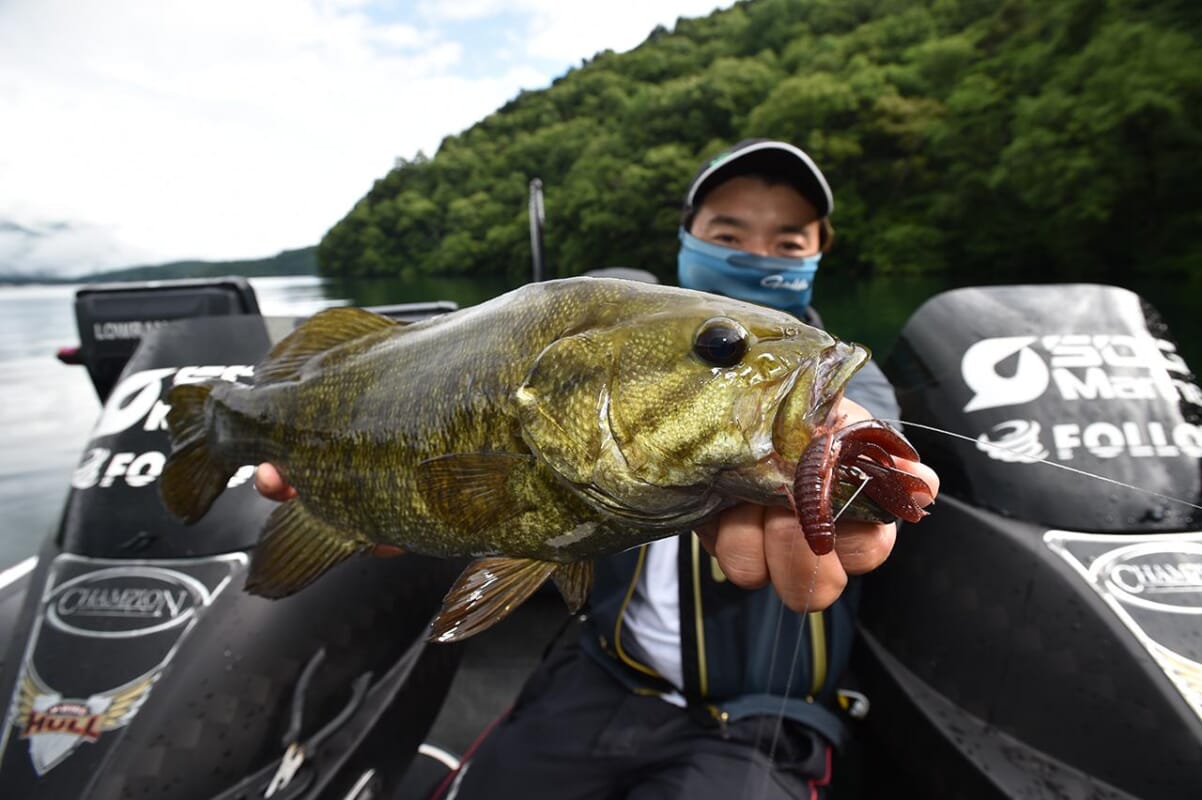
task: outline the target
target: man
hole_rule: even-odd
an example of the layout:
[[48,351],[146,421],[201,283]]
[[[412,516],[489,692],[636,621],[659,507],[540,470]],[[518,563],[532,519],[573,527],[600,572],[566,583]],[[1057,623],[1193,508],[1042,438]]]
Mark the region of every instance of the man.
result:
[[[599,561],[588,617],[579,641],[556,649],[528,680],[512,710],[482,742],[456,780],[451,794],[461,800],[484,798],[791,798],[816,796],[829,781],[830,748],[846,735],[831,701],[849,652],[854,621],[854,592],[843,595],[849,577],[879,567],[892,549],[896,526],[839,522],[835,554],[817,558],[806,546],[792,510],[746,505],[730,508],[710,525]],[[817,263],[832,241],[833,196],[821,171],[803,151],[784,142],[749,139],[703,165],[687,189],[680,235],[679,276],[681,285],[789,310],[812,325],[821,323],[809,305]],[[875,365],[869,363],[849,385],[842,411],[848,423],[871,415],[896,419],[897,407],[889,385]],[[283,499],[287,490],[266,467],[256,479],[263,494]],[[937,477],[923,465],[905,465],[936,489]]]

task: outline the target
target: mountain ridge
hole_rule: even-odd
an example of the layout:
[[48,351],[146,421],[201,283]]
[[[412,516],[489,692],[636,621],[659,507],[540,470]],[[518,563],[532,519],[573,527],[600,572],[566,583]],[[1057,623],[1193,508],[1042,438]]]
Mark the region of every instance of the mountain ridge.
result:
[[0,285],[89,283],[117,281],[136,281],[215,277],[234,274],[250,277],[263,277],[285,275],[317,275],[316,245],[284,250],[273,256],[251,259],[225,260],[184,260],[95,271],[82,275],[64,276],[35,271],[25,272],[0,272]]

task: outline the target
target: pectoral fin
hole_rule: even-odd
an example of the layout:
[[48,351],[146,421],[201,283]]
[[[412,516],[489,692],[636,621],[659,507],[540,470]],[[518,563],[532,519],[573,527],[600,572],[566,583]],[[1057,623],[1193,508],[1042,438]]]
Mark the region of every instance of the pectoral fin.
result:
[[501,453],[461,453],[437,457],[421,462],[416,471],[418,492],[436,517],[460,530],[482,531],[507,521],[531,507],[514,496],[512,488],[523,477],[515,473],[528,470],[536,464],[532,456]]
[[245,588],[250,593],[271,598],[285,597],[303,588],[329,569],[356,553],[369,551],[373,546],[370,542],[342,532],[311,515],[299,497],[280,504],[270,515],[263,535],[254,552]]

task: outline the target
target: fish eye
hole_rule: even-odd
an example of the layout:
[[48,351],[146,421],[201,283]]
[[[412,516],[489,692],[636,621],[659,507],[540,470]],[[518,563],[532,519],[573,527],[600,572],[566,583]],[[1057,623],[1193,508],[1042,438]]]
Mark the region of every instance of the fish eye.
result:
[[719,367],[730,367],[740,362],[747,350],[748,335],[744,328],[732,319],[717,317],[708,320],[700,326],[694,338],[693,350],[696,355],[709,364]]

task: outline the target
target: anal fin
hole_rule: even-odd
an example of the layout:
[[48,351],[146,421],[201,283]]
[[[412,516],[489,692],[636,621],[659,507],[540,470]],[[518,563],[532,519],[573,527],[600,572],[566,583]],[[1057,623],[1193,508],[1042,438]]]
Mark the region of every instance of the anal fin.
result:
[[250,593],[271,598],[281,598],[299,591],[328,570],[352,555],[371,550],[371,543],[340,531],[312,515],[298,497],[280,504],[270,515],[263,535],[254,551],[245,589]]
[[566,564],[556,562],[505,557],[485,557],[473,561],[458,578],[444,599],[442,608],[432,623],[428,638],[433,641],[444,642],[460,641],[485,630],[505,618],[534,593],[549,577],[553,577],[572,613],[578,611],[587,599],[593,583],[593,562],[588,560]]
[[461,641],[490,627],[506,617],[540,587],[559,565],[554,562],[504,557],[486,557],[472,561],[445,596],[440,612],[432,623],[428,638],[433,641],[444,642]]

